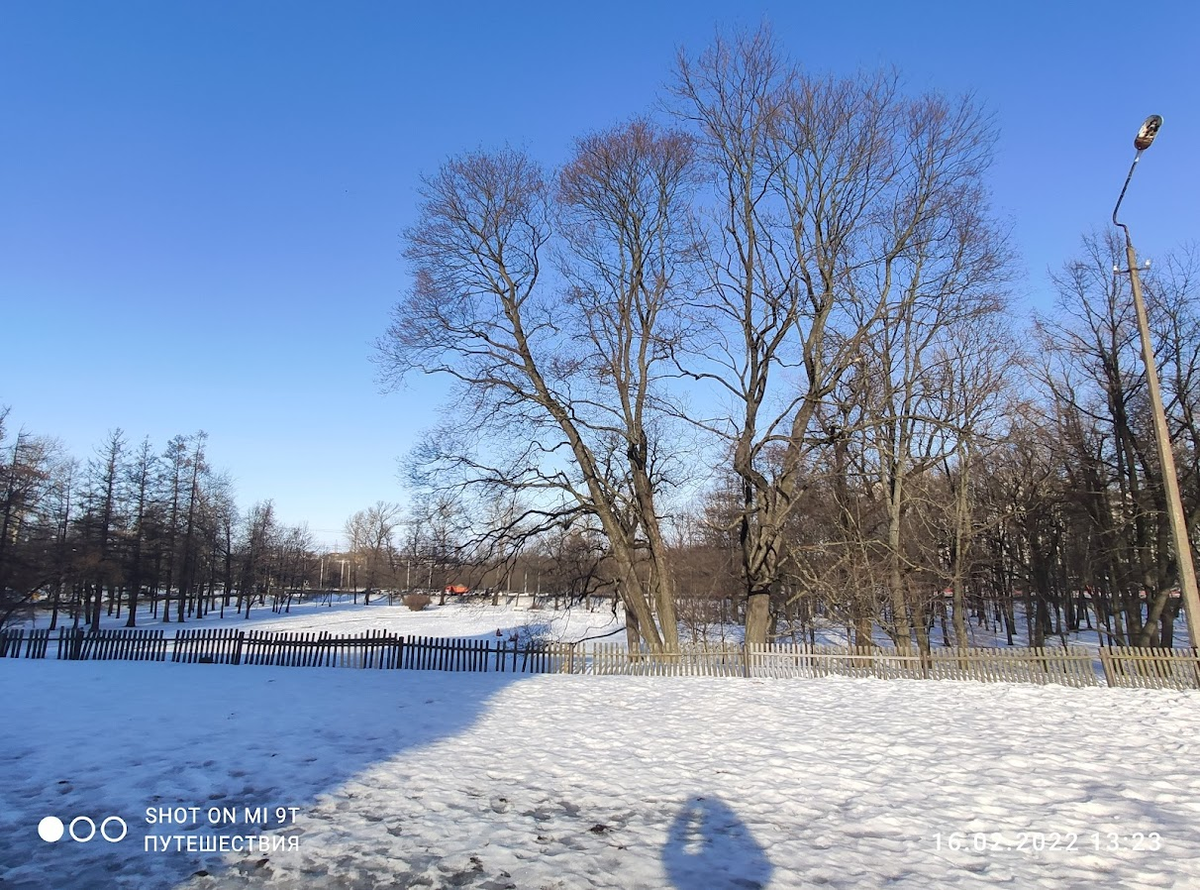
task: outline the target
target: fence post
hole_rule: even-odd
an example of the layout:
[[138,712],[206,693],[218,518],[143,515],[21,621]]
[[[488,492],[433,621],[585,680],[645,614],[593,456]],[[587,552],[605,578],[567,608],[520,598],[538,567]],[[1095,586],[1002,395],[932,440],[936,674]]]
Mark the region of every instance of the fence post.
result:
[[1099,650],[1100,659],[1108,687],[1113,687],[1117,685],[1115,672],[1116,668],[1109,648],[1101,646]]

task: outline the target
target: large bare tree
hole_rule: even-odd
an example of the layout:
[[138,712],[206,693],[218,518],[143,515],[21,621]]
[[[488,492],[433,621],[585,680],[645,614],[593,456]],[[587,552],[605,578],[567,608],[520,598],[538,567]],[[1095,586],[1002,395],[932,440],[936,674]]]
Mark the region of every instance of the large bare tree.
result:
[[[929,313],[962,312],[958,304],[980,299],[1005,263],[1002,234],[988,221],[983,180],[993,136],[986,118],[969,98],[954,102],[937,95],[905,97],[893,75],[841,79],[813,77],[796,70],[764,30],[718,40],[695,60],[681,53],[675,92],[677,113],[694,127],[715,186],[710,215],[710,310],[715,330],[707,363],[692,363],[688,372],[721,388],[732,410],[709,427],[725,440],[743,490],[739,526],[747,599],[746,640],[764,643],[771,625],[771,602],[785,567],[785,532],[801,502],[814,453],[832,447],[832,438],[821,422],[823,407],[855,366],[869,359],[863,347],[881,336],[912,346],[928,338]],[[893,590],[897,640],[908,641],[910,630],[901,590]],[[871,368],[886,388],[895,388],[898,352],[893,361]],[[901,485],[904,456],[891,455],[890,484]],[[910,409],[901,403],[898,418],[908,418]]]
[[[414,284],[378,346],[384,378],[392,384],[413,373],[444,374],[458,382],[457,431],[447,429],[425,449],[445,480],[486,490],[522,490],[544,522],[566,522],[589,516],[604,534],[631,631],[654,650],[678,645],[674,600],[657,500],[670,464],[658,435],[670,412],[660,409],[681,328],[677,285],[693,256],[688,208],[693,175],[690,141],[641,120],[579,140],[573,157],[554,180],[524,154],[510,149],[466,154],[449,161],[424,183],[418,222],[406,234],[406,255],[414,266]],[[558,256],[557,271],[547,264],[553,246]]]

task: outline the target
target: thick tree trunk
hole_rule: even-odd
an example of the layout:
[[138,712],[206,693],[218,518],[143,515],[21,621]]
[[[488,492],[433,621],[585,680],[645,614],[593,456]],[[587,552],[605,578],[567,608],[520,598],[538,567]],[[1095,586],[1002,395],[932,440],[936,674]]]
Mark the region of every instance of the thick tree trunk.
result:
[[767,644],[771,621],[770,616],[771,588],[768,586],[752,589],[748,592],[745,622],[745,640],[747,644]]

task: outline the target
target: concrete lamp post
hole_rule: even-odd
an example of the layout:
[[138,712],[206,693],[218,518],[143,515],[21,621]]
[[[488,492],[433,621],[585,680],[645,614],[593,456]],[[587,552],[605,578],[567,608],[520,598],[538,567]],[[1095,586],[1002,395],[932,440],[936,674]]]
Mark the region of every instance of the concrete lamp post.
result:
[[[1146,119],[1134,140],[1135,156],[1113,212],[1113,223],[1124,230],[1127,264],[1146,372],[1152,412],[1156,445],[1161,467],[1166,505],[1178,570],[1179,587],[1186,615],[1190,647],[1200,648],[1200,598],[1185,515],[1183,510],[1172,446],[1162,400],[1159,376],[1141,286],[1136,256],[1128,227],[1117,219],[1118,211],[1142,152],[1151,145],[1162,124],[1162,116],[1152,115]],[[1122,272],[1117,266],[1113,273]]]

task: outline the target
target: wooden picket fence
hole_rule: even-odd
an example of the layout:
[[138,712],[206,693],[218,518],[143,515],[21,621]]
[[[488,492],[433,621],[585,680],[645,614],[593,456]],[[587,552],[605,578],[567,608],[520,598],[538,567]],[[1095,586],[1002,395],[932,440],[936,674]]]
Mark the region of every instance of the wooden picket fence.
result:
[[1200,688],[1200,653],[1197,649],[1171,650],[1129,647],[1131,648],[1101,648],[1100,654],[1105,676],[1109,686],[1118,687],[1191,689]]
[[167,639],[163,630],[137,629],[103,629],[95,632],[71,631],[62,628],[59,637],[58,657],[62,659],[79,660],[144,660],[163,661],[167,650]]
[[407,640],[401,653],[398,667],[412,669],[487,672],[546,673],[569,673],[575,670],[575,648],[572,644],[551,642],[524,644],[499,640],[465,640],[418,637]]
[[651,653],[647,650],[631,650],[616,643],[594,644],[582,660],[582,672],[597,675],[747,677],[745,650],[740,644],[711,647],[684,647],[678,652]]
[[357,636],[338,636],[323,632],[301,633],[276,633],[261,631],[196,630],[178,632],[172,660],[189,663],[194,662],[282,666],[494,672],[543,673],[570,671],[575,649],[568,644],[519,644],[502,641],[400,636],[383,631],[373,631]]
[[178,630],[170,660],[182,663],[205,663],[311,667],[389,668],[397,666],[396,648],[403,645],[404,638],[382,631],[372,631],[360,636],[337,636],[326,632],[284,633],[222,629]]
[[45,658],[51,634],[49,629],[16,629],[0,632],[0,657],[18,658],[22,657],[39,659]]
[[869,647],[800,644],[762,644],[749,646],[750,670],[752,676],[771,678],[823,677],[834,676],[886,679],[918,679],[923,677],[921,659],[917,655]]
[[986,682],[1017,682],[1043,685],[1052,684],[1076,687],[1097,686],[1102,684],[1096,670],[1097,655],[1084,647],[1066,647],[1059,649],[1038,648],[937,650],[930,655],[928,667],[929,676],[934,679],[972,680]]
[[111,629],[94,632],[62,627],[55,637],[49,629],[0,631],[0,658],[163,661],[241,665],[478,672],[573,673],[594,675],[789,678],[848,677],[886,679],[924,679],[1095,686],[1186,689],[1200,689],[1200,654],[1194,649],[1081,648],[1043,649],[997,648],[939,649],[926,656],[885,648],[788,644],[686,647],[667,653],[628,649],[620,644],[519,643],[502,639],[467,639],[401,636],[380,630],[354,636],[333,635],[326,632],[284,633],[230,629],[178,629],[171,638],[161,629]]
[[373,631],[361,636],[337,636],[326,633],[276,633],[252,631],[246,635],[241,648],[241,663],[259,665],[313,667],[397,668],[396,648],[403,645],[403,638],[381,631]]
[[778,678],[842,676],[887,679],[928,679],[1055,684],[1079,687],[1102,685],[1095,669],[1096,655],[1083,647],[1071,647],[1064,649],[1025,648],[1008,649],[980,648],[936,650],[924,658],[917,653],[871,647],[826,646],[801,644],[750,646],[751,672],[753,676]]
[[245,633],[240,630],[218,629],[177,629],[170,660],[180,663],[240,664]]

